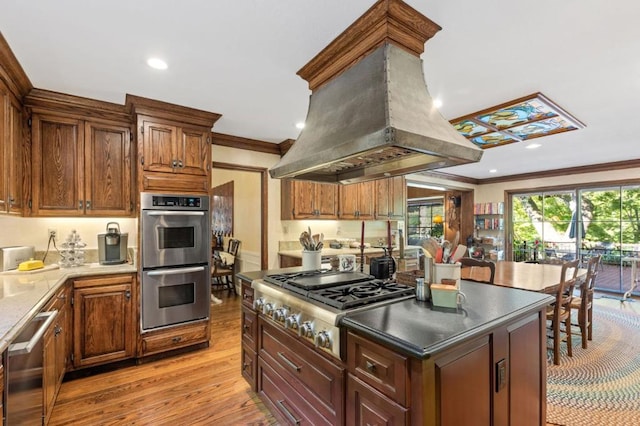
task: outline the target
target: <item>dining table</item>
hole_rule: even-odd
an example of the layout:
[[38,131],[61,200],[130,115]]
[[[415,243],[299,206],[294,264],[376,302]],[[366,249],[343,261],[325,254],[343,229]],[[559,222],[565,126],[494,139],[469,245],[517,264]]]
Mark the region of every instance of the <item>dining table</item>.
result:
[[[508,261],[496,261],[495,268],[494,285],[551,294],[556,292],[561,282],[561,265],[557,264],[532,263]],[[483,268],[472,268],[468,276],[469,279],[481,281],[485,279]],[[577,275],[577,282],[576,287],[586,276],[587,269],[579,268]]]

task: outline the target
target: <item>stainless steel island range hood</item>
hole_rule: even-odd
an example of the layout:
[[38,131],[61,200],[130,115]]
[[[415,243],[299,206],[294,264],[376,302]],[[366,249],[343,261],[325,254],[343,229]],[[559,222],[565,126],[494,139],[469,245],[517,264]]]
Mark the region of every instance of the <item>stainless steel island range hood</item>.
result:
[[380,0],[297,73],[308,82],[312,91],[305,127],[284,157],[270,171],[271,177],[340,183],[350,183],[429,170],[479,161],[483,151],[460,135],[435,107],[426,87],[420,55],[424,50],[424,43],[442,28],[400,0]]

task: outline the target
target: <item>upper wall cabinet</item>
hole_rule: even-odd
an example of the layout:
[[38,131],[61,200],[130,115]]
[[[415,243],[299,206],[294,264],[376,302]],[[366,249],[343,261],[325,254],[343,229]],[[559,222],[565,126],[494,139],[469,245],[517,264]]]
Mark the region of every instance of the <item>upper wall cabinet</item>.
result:
[[283,179],[281,185],[281,220],[306,219],[338,219],[338,185],[334,184]]
[[21,106],[0,81],[0,164],[3,168],[0,172],[0,213],[23,214],[24,200],[24,176],[29,170],[29,162],[27,162],[22,129],[22,115]]
[[340,200],[339,219],[353,219],[370,220],[374,219],[374,213],[376,189],[376,181],[369,181],[353,184],[339,186]]
[[33,91],[24,101],[31,113],[32,161],[32,187],[31,210],[33,216],[134,216],[133,175],[133,158],[134,152],[130,130],[123,107],[44,91]]
[[127,94],[127,106],[135,116],[137,128],[138,147],[139,187],[140,191],[173,191],[203,193],[208,193],[210,187],[211,149],[210,133],[214,124],[221,115],[134,96]]
[[406,183],[403,175],[389,178],[376,180],[376,208],[375,215],[376,219],[387,219],[404,220],[405,215],[406,195]]

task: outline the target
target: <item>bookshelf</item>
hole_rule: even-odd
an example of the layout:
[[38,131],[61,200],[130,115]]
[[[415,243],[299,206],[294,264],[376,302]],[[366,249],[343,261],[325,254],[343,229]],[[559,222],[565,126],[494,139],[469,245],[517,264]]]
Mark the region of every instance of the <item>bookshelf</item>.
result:
[[475,227],[474,250],[470,250],[471,256],[493,260],[504,260],[504,202],[489,202],[487,203],[476,203],[474,206],[474,213]]

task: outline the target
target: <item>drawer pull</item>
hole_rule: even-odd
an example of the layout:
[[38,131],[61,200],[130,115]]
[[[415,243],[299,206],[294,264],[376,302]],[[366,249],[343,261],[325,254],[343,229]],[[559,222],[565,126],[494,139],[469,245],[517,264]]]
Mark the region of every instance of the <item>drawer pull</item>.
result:
[[297,372],[299,372],[301,369],[302,368],[298,366],[288,359],[282,352],[278,352],[277,355],[278,353],[279,358]]
[[301,423],[301,420],[296,419],[294,415],[290,412],[290,410],[286,408],[284,404],[284,400],[278,400],[277,403],[280,407],[281,409],[286,415],[292,423],[297,425]]
[[376,371],[376,365],[373,363],[369,361],[366,361],[366,370],[370,372],[371,373],[375,373]]
[[179,343],[182,339],[182,337],[180,336],[176,336],[178,337],[173,337],[172,340],[173,343]]

